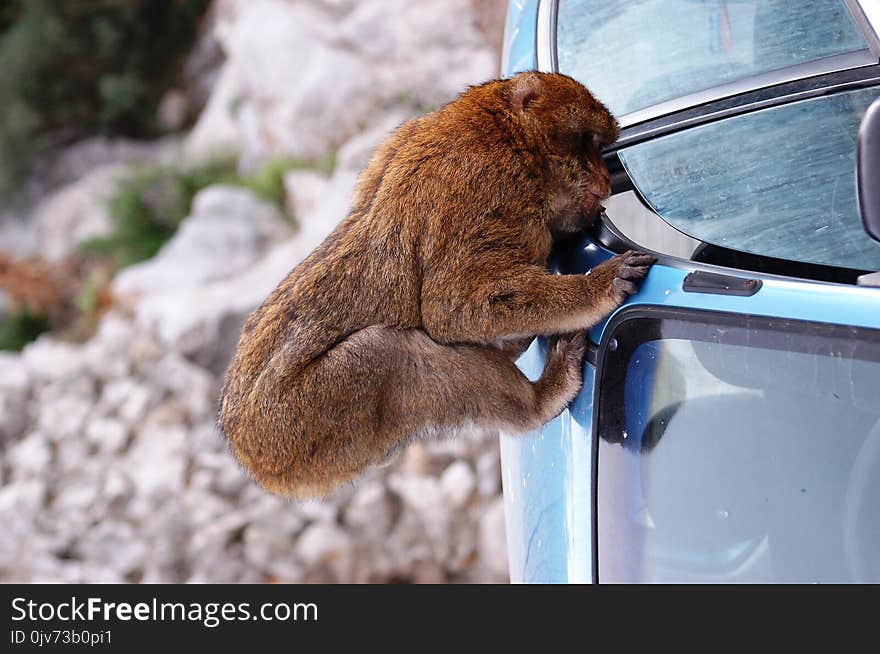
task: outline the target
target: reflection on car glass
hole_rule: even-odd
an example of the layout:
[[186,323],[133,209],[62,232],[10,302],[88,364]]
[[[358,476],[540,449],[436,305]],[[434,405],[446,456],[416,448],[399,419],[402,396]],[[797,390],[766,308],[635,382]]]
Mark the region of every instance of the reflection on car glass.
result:
[[866,108],[880,93],[877,87],[812,99],[767,109],[696,127],[621,150],[620,158],[636,187],[651,207],[674,227],[699,240],[727,248],[782,259],[868,271],[880,270],[880,245],[865,235],[857,209],[854,172],[857,130]]
[[788,0],[642,0],[638,2],[610,3],[605,0],[560,0],[557,21],[557,56],[560,70],[583,82],[619,116],[668,100],[752,76],[850,52],[866,50],[866,44],[843,2],[839,0],[805,3]]
[[637,318],[622,322],[613,334],[619,346],[605,356],[601,384],[598,457],[599,581],[621,582],[875,582],[880,581],[880,529],[876,510],[880,497],[880,401],[875,388],[880,371],[880,333],[805,323],[783,325],[771,319],[714,323],[702,314],[692,320]]

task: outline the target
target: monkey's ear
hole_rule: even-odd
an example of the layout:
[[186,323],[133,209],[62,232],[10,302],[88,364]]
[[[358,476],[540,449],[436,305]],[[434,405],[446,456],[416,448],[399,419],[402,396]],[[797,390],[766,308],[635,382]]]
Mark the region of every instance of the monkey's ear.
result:
[[529,74],[525,74],[516,79],[511,98],[512,107],[517,113],[526,112],[536,99],[537,100],[541,93],[542,87],[540,79],[535,75]]

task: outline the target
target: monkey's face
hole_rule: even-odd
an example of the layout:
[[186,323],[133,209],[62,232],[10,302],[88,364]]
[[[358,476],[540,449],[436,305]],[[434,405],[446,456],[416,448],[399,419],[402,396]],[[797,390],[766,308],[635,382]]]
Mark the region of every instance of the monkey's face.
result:
[[580,168],[579,175],[579,182],[582,187],[583,197],[581,204],[582,211],[589,222],[593,221],[601,209],[601,202],[609,197],[611,190],[611,178],[601,154],[602,144],[595,135],[587,135],[584,140],[590,141],[582,144],[575,154],[579,159]]
[[547,177],[553,189],[549,226],[553,232],[570,233],[582,230],[593,222],[601,209],[601,204],[611,193],[611,179],[601,153],[603,147],[615,141],[619,133],[617,122],[604,105],[599,101],[579,82],[564,75],[540,73],[526,73],[509,81],[514,85],[513,102],[525,125],[539,133],[542,146],[546,149]]

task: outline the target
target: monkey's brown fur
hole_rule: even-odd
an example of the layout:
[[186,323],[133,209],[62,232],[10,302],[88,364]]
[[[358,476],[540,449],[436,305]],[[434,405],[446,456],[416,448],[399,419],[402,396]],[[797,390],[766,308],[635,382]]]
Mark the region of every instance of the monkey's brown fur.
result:
[[[528,73],[472,88],[438,111],[406,123],[378,149],[356,188],[351,213],[308,258],[296,267],[246,322],[221,395],[220,424],[241,464],[269,491],[301,498],[324,494],[386,458],[414,438],[472,425],[520,433],[535,429],[561,412],[581,388],[585,330],[619,305],[654,259],[632,251],[612,259],[585,275],[551,275],[545,267],[554,237],[587,227],[610,190],[610,180],[598,148],[617,139],[618,127],[612,116],[582,85],[563,75]],[[553,335],[545,369],[538,382],[530,383],[513,362],[535,335]]]

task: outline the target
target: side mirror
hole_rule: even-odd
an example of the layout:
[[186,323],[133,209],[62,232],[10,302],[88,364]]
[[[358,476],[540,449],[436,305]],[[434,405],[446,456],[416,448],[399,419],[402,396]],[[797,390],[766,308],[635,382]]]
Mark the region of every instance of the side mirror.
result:
[[880,97],[871,104],[867,110],[862,120],[858,133],[857,146],[856,177],[858,206],[865,231],[876,241],[880,241]]

